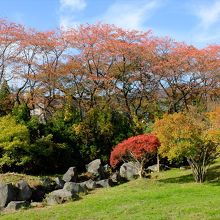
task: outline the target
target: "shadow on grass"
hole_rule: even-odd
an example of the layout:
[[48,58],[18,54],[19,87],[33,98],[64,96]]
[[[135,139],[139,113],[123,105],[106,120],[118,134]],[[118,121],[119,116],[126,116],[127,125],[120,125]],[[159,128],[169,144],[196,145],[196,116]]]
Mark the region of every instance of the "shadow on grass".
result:
[[207,173],[206,182],[210,183],[217,186],[220,186],[220,165],[216,165],[214,166],[209,168]]
[[194,182],[194,178],[193,178],[192,174],[188,174],[190,175],[186,175],[175,177],[164,179],[159,180],[160,182],[167,183],[178,183],[182,184],[183,183],[187,183]]
[[[208,169],[208,170],[207,174],[205,183],[211,184],[216,186],[220,186],[220,165],[216,165]],[[159,180],[160,182],[167,183],[179,183],[181,184],[186,183],[195,182],[194,178],[192,174],[187,174],[189,175],[184,175],[176,177],[175,177],[164,179]]]

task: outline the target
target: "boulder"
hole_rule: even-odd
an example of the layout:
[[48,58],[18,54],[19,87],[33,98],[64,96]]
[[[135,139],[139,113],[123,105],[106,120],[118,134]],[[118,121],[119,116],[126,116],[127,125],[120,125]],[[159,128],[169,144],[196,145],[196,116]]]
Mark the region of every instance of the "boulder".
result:
[[6,210],[17,210],[21,208],[25,208],[29,206],[29,203],[26,201],[12,201],[7,205]]
[[124,180],[122,177],[121,177],[119,172],[117,171],[113,173],[110,177],[111,181],[115,184],[117,184],[125,181]]
[[30,200],[32,195],[32,191],[30,187],[26,181],[22,180],[20,180],[16,185],[16,186],[19,190],[18,191],[17,200],[23,201],[28,200]]
[[63,180],[66,182],[76,182],[77,178],[77,172],[76,167],[70,167],[67,171],[63,176]]
[[82,187],[86,187],[88,190],[92,190],[96,188],[97,188],[97,186],[96,182],[90,179],[90,180],[85,181],[80,183],[80,184]]
[[157,172],[158,170],[158,165],[156,164],[153,165],[149,166],[148,165],[147,170],[154,172]]
[[1,183],[0,186],[0,207],[4,207],[11,201],[16,200],[17,192],[16,188],[11,184],[5,184]]
[[58,177],[57,176],[54,180],[56,184],[56,187],[54,188],[58,189],[62,189],[65,183],[65,182],[62,178]]
[[92,174],[98,179],[100,180],[101,179],[105,178],[104,168],[103,167],[101,163],[101,160],[99,159],[95,159],[97,160],[94,160],[88,164],[86,165],[87,171],[88,172]]
[[[158,172],[158,165],[157,164],[153,164],[155,165],[148,166],[146,170],[153,172]],[[169,167],[163,164],[161,164],[159,166],[161,171],[162,170],[168,170],[169,168]]]
[[79,183],[72,182],[69,182],[65,183],[65,184],[63,188],[64,190],[69,191],[72,193],[77,194],[82,194],[80,193],[85,194],[87,193],[87,190],[85,186],[83,186]]
[[104,187],[102,188],[109,187],[113,186],[113,184],[111,180],[112,179],[106,179],[98,181],[96,183],[98,187]]
[[139,175],[139,168],[137,163],[131,162],[127,162],[129,163],[124,163],[120,168],[120,176],[126,179],[126,180],[130,180],[138,177]]
[[46,196],[46,200],[45,198],[47,204],[50,205],[60,204],[66,202],[66,201],[70,201],[74,199],[79,198],[75,194],[70,191],[68,191],[64,189],[61,189],[53,191]]

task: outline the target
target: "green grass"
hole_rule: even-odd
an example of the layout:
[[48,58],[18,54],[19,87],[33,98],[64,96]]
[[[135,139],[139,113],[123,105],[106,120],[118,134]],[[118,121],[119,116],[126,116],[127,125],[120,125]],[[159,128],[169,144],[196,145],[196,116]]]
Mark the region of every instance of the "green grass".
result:
[[70,220],[94,220],[109,219],[142,220],[140,219],[149,220],[198,220],[220,220],[220,161],[217,163],[210,168],[210,173],[206,182],[202,184],[194,183],[190,170],[185,170],[173,169],[169,171],[153,174],[151,179],[138,179],[116,187],[97,190],[77,201],[59,205],[35,209],[24,210],[14,213],[4,214],[0,215],[1,220],[27,219],[30,220]]

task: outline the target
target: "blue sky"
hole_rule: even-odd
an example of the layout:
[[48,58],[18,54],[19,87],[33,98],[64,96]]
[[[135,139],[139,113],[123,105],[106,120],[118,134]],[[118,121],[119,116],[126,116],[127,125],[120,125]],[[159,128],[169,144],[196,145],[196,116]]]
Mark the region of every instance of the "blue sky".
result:
[[0,16],[11,21],[21,23],[27,26],[35,28],[39,30],[49,30],[61,27],[66,28],[70,26],[75,26],[84,23],[95,23],[99,21],[106,23],[110,23],[128,29],[136,29],[145,31],[151,28],[156,36],[166,36],[168,35],[177,40],[186,42],[202,48],[208,44],[216,43],[220,44],[220,0],[0,0]]

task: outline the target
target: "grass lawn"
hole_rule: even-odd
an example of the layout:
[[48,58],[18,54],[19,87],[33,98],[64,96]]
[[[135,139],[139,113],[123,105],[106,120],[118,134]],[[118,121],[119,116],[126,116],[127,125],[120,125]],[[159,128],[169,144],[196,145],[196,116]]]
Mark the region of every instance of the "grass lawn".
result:
[[112,220],[117,219],[134,220],[139,219],[150,220],[203,220],[220,220],[220,159],[210,169],[207,182],[200,184],[194,183],[190,170],[184,170],[174,169],[164,172],[153,174],[151,179],[138,179],[116,187],[96,190],[85,196],[81,199],[77,201],[55,206],[18,211],[18,212],[0,215],[0,220],[12,220],[16,219],[21,220],[48,220],[96,220],[107,219]]

